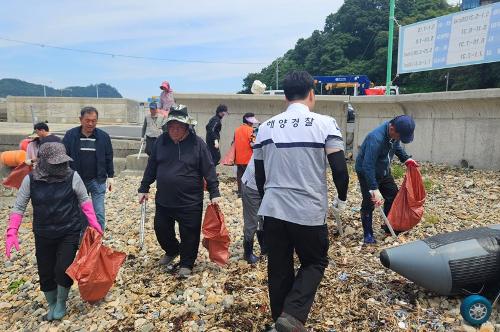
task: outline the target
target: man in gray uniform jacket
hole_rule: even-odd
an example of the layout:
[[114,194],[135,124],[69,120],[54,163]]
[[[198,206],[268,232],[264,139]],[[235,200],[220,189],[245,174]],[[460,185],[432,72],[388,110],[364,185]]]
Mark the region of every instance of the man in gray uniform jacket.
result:
[[[328,262],[327,256],[329,244],[326,221],[328,209],[328,202],[326,174],[328,159],[338,195],[334,202],[334,209],[340,210],[345,208],[349,178],[344,153],[344,145],[341,133],[335,120],[331,117],[311,112],[315,104],[312,76],[305,71],[288,73],[284,81],[284,90],[288,107],[285,112],[280,113],[260,126],[254,150],[256,181],[259,192],[263,198],[258,214],[264,217],[264,240],[268,250],[268,284],[272,315],[276,322],[275,326],[278,331],[306,331],[304,326],[314,299],[317,288],[321,281]],[[298,272],[294,272],[294,252],[296,252],[300,261]]]

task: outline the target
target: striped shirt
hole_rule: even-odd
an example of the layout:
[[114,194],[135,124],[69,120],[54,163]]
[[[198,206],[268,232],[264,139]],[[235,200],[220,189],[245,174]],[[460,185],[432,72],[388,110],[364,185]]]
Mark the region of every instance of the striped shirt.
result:
[[266,178],[265,193],[258,215],[272,217],[298,224],[310,226],[323,225],[326,220],[328,205],[326,174],[328,163],[325,152],[325,148],[335,148],[344,150],[342,135],[335,120],[331,117],[311,112],[305,104],[293,103],[283,112],[263,123],[260,127],[254,147],[254,160],[263,160]]
[[96,138],[94,133],[88,137],[81,133],[80,136],[80,156],[81,176],[83,180],[89,180],[97,178],[97,171],[96,148]]

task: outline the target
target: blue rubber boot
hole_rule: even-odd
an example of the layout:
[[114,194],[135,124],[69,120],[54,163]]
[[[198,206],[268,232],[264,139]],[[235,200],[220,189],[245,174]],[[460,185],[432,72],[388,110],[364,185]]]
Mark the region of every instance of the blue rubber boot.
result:
[[53,315],[56,304],[57,298],[57,288],[53,290],[48,292],[44,292],[44,294],[49,306],[49,309],[46,315],[45,317],[44,315],[44,320],[51,321],[54,319]]
[[55,320],[59,320],[63,318],[61,317],[64,317],[66,313],[66,303],[70,289],[71,288],[66,288],[62,286],[58,285],[57,290],[57,299],[56,304],[54,310],[53,319]]
[[258,262],[259,258],[253,254],[253,241],[244,241],[244,257],[245,261],[250,264],[254,264]]
[[361,212],[361,219],[363,228],[364,238],[364,243],[367,244],[375,244],[376,240],[373,235],[372,222],[372,216],[373,212]]

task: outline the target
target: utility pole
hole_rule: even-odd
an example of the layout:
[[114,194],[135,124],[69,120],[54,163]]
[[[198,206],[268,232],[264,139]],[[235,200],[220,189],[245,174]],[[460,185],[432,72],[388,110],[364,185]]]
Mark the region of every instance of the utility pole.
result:
[[54,82],[52,81],[43,81],[43,87],[44,97],[47,97],[46,90],[46,85],[47,83],[51,84]]
[[446,77],[446,92],[448,92],[449,80],[449,72],[447,72]]
[[96,98],[99,98],[98,88],[98,84],[96,84]]
[[395,16],[394,18],[395,6],[395,0],[390,0],[389,26],[388,47],[387,59],[386,80],[386,95],[390,95],[391,78],[392,72],[392,64],[393,42],[394,26],[394,22]]

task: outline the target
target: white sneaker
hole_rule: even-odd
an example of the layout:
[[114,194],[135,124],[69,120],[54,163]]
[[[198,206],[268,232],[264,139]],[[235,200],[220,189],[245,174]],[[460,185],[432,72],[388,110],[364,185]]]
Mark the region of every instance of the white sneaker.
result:
[[166,255],[166,254],[159,260],[159,264],[161,265],[165,265],[166,266],[171,265],[171,264],[178,255],[172,256]]
[[180,278],[187,278],[191,275],[192,271],[190,268],[186,267],[181,267],[179,270],[178,274]]

